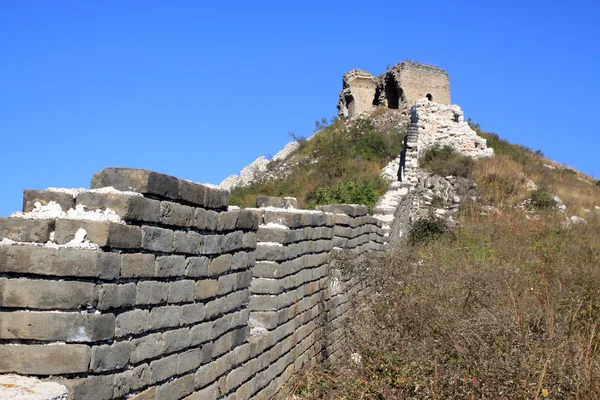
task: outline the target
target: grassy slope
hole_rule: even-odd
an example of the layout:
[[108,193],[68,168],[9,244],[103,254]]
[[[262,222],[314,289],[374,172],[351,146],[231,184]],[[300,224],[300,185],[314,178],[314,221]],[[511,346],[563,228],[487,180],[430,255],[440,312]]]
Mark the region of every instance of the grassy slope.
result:
[[[590,178],[562,167],[552,170],[543,165],[551,163],[540,155],[482,132],[496,152],[496,158],[477,162],[471,174],[481,190],[481,203],[495,205],[500,212],[484,215],[475,206],[463,209],[458,219],[460,225],[454,232],[437,239],[411,246],[402,246],[374,261],[366,275],[378,292],[371,294],[372,308],[353,317],[345,346],[362,355],[361,365],[342,364],[330,371],[309,369],[296,383],[295,392],[305,398],[358,399],[523,399],[551,398],[598,399],[600,395],[600,212],[584,212],[600,204],[600,187]],[[524,212],[513,207],[532,194],[525,186],[524,176],[558,194],[567,207],[567,214],[584,216],[589,223],[565,227],[565,216],[551,210],[538,210],[536,218],[526,218]]]
[[396,132],[381,132],[374,128],[369,120],[358,121],[348,125],[339,120],[335,120],[329,125],[317,124],[317,133],[309,140],[300,139],[301,147],[287,163],[293,165],[288,178],[232,190],[230,204],[245,207],[254,207],[258,195],[281,196],[292,196],[298,198],[301,208],[313,208],[318,204],[345,203],[357,203],[373,206],[377,200],[387,189],[387,183],[380,179],[379,174],[383,166],[400,154],[402,140],[402,135]]

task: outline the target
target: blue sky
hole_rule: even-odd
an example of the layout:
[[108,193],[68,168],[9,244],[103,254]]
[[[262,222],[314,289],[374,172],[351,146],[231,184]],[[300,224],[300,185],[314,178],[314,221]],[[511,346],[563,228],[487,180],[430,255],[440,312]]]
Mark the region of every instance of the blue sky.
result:
[[173,2],[145,1],[5,1],[0,2],[0,163],[1,177],[0,216],[21,209],[22,189],[44,189],[48,187],[88,187],[93,173],[110,166],[145,168],[200,182],[218,183],[262,155],[274,155],[290,140],[289,133],[311,135],[316,119],[334,116],[343,73],[353,68],[365,69],[377,75],[396,62],[408,59],[437,65],[449,71],[452,100],[486,129],[510,140],[543,151],[547,156],[600,178],[600,130],[597,120],[600,108],[600,23],[600,1],[429,1],[425,2],[303,1],[207,2],[178,0]]

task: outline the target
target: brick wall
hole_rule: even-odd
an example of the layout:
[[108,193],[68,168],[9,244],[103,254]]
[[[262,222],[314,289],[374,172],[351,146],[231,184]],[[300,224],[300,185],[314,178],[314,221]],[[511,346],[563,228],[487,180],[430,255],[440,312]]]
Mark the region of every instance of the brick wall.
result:
[[[64,215],[39,219],[0,218],[0,239],[6,238],[0,248],[0,372],[50,378],[67,386],[71,399],[259,399],[275,397],[292,375],[308,363],[335,359],[343,353],[336,345],[352,300],[358,299],[366,284],[357,273],[346,273],[336,262],[338,255],[349,254],[356,260],[372,251],[382,251],[387,240],[380,221],[366,214],[366,206],[327,206],[315,211],[278,208],[238,209],[228,206],[230,192],[144,170],[109,168],[93,176],[91,188],[113,187],[119,191],[92,190],[72,194],[58,191],[25,191],[24,212],[54,201],[65,209],[85,206],[90,210],[115,210],[121,220],[94,220]],[[86,242],[72,241],[84,230]]]

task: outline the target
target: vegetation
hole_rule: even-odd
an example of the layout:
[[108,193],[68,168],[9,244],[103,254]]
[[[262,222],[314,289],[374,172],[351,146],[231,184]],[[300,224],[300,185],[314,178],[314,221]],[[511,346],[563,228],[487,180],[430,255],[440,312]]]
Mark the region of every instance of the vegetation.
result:
[[401,152],[403,134],[399,132],[382,132],[376,129],[369,119],[359,120],[349,125],[338,119],[334,119],[328,124],[326,120],[317,122],[314,136],[309,139],[296,138],[301,146],[288,163],[292,165],[289,175],[286,179],[280,179],[243,188],[237,188],[232,191],[230,204],[249,208],[255,206],[257,195],[292,196],[298,198],[301,207],[312,208],[319,204],[344,203],[359,203],[372,207],[380,196],[386,191],[388,184],[379,177],[382,168]]
[[[374,290],[367,293],[366,304],[371,305],[350,316],[342,347],[355,356],[344,358],[330,369],[308,368],[292,386],[293,393],[304,399],[600,399],[600,213],[584,212],[600,202],[600,187],[586,176],[551,163],[538,152],[501,140],[497,135],[482,132],[478,125],[473,125],[495,150],[496,157],[475,163],[470,174],[478,185],[480,198],[477,203],[463,208],[457,218],[458,225],[450,234],[447,227],[431,216],[414,225],[408,236],[409,246],[399,246],[378,259],[374,257],[359,266]],[[581,214],[589,223],[566,226],[565,215],[554,209],[553,193],[558,193],[570,214]],[[527,218],[517,206],[525,199],[532,199],[538,218]],[[455,157],[445,149],[437,150],[430,158],[429,165]],[[481,213],[480,204],[497,206],[498,213]],[[532,179],[540,188],[533,191],[527,188],[526,179]]]
[[424,169],[444,177],[449,175],[470,178],[476,162],[470,157],[460,155],[451,146],[444,146],[442,147],[435,147],[428,149],[421,158],[419,162],[420,167]]

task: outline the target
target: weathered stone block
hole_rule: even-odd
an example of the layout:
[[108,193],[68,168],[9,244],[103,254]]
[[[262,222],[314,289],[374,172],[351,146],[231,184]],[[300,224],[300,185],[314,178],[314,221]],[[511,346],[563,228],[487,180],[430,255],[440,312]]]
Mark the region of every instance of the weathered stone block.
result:
[[189,374],[175,379],[169,383],[169,391],[170,399],[180,399],[192,393],[194,389],[195,378],[194,374]]
[[93,175],[90,188],[94,189],[113,186],[116,189],[124,191],[132,191],[144,194],[147,194],[170,199],[177,199],[179,190],[179,180],[174,177],[146,170],[126,168],[107,168],[100,172]]
[[190,302],[194,301],[195,291],[195,281],[189,280],[180,280],[173,282],[169,283],[168,303],[181,303]]
[[157,357],[162,354],[163,350],[162,335],[161,333],[154,333],[131,341],[133,346],[132,352],[129,360],[133,363],[137,363],[141,361]]
[[204,237],[204,254],[218,254],[222,252],[223,248],[224,236],[218,235],[208,235]]
[[226,210],[229,205],[230,192],[228,190],[222,189],[215,187],[208,187],[206,197],[206,208],[218,210]]
[[186,265],[185,276],[192,277],[204,277],[208,276],[208,269],[210,264],[210,260],[206,257],[188,257],[186,260]]
[[187,227],[191,226],[194,215],[194,208],[189,206],[182,205],[174,202],[163,201],[160,203],[161,211],[161,217],[160,222],[165,225],[180,227]]
[[247,210],[243,209],[239,211],[239,215],[236,224],[235,229],[251,230],[256,231],[259,225],[262,218],[262,212],[254,210]]
[[113,338],[115,330],[115,316],[111,314],[98,314],[58,312],[30,312],[19,311],[15,312],[0,312],[0,339],[24,339],[75,342],[91,342]]
[[141,230],[142,232],[142,240],[141,247],[144,249],[154,251],[163,252],[167,253],[172,251],[173,244],[174,240],[174,233],[172,230],[155,227],[147,226],[142,226]]
[[166,302],[169,294],[169,284],[164,282],[152,281],[141,281],[137,283],[137,287],[136,304],[140,305],[149,304],[158,304]]
[[264,207],[287,208],[298,208],[298,202],[296,198],[292,197],[281,197],[263,196],[259,196],[256,203],[256,207],[260,208]]
[[67,211],[72,208],[75,208],[75,200],[71,194],[59,192],[40,190],[24,190],[23,195],[23,212],[27,212],[32,211],[35,207],[35,203],[38,202],[43,206],[47,205],[50,202],[54,202],[60,205],[63,211]]
[[175,354],[170,356],[161,358],[150,363],[150,383],[153,384],[157,382],[161,382],[173,376],[177,373],[178,360],[178,356],[179,355]]
[[191,346],[196,346],[203,343],[210,341],[213,337],[213,330],[214,322],[210,321],[193,326],[190,330],[191,340]]
[[74,220],[58,219],[56,223],[55,241],[60,244],[64,244],[74,239],[78,229],[83,229],[87,232],[86,239],[102,247],[108,247],[130,249],[139,248],[141,244],[141,232],[140,227],[109,222],[90,221],[82,220]]
[[202,207],[206,207],[206,203],[208,188],[208,186],[186,180],[179,180],[179,186],[178,199],[188,203]]
[[95,372],[99,372],[110,371],[116,369],[120,369],[127,365],[134,347],[132,343],[128,341],[124,341],[122,342],[116,342],[111,345],[107,345],[95,346],[91,348],[91,356],[90,371]]
[[86,345],[77,345],[73,344],[63,345],[22,345],[0,344],[0,371],[7,373],[11,372],[20,374],[43,375],[73,374],[78,373],[87,373],[90,361],[90,348]]
[[122,337],[128,335],[141,333],[150,329],[150,311],[137,309],[119,314],[116,318],[116,322],[115,337]]
[[225,252],[230,252],[244,248],[244,241],[245,235],[250,234],[254,235],[254,232],[249,232],[245,234],[241,231],[235,231],[227,234],[224,239],[222,249]]
[[221,232],[226,231],[235,230],[237,222],[240,214],[240,210],[233,210],[231,211],[225,211],[218,214],[217,231]]
[[163,353],[168,354],[184,349],[190,346],[191,341],[190,330],[187,328],[183,328],[181,329],[167,331],[162,334],[163,348]]
[[205,315],[204,304],[200,303],[196,303],[192,304],[187,304],[182,307],[182,325],[186,325],[196,323],[205,319]]
[[0,217],[0,240],[4,238],[20,242],[31,242],[44,243],[48,241],[50,237],[50,233],[54,230],[55,220],[44,219],[5,218]]
[[30,308],[33,309],[73,309],[84,308],[95,304],[95,285],[91,283],[87,283],[74,281],[54,281],[23,279],[10,279],[0,278],[0,307]]
[[330,205],[325,205],[317,206],[316,209],[320,211],[336,214],[344,214],[353,217],[357,217],[364,216],[368,214],[368,207],[363,205],[343,204],[334,204]]
[[0,246],[0,270],[6,273],[23,273],[64,277],[88,277],[104,279],[116,279],[119,275],[121,260],[119,254],[77,249],[55,249],[43,247],[8,246]]
[[76,205],[82,205],[91,210],[95,210],[99,209],[103,210],[110,209],[116,212],[123,220],[132,221],[139,221],[155,223],[159,222],[160,218],[160,202],[156,200],[133,195],[108,193],[83,192],[78,195],[76,201]]
[[211,280],[207,279],[205,280],[201,280],[196,282],[195,287],[195,296],[196,300],[203,300],[209,298],[215,297],[218,293],[219,289],[218,280]]
[[173,252],[177,253],[194,254],[202,254],[204,251],[204,237],[198,233],[193,231],[175,231],[175,234],[173,248]]
[[245,233],[242,239],[242,248],[250,250],[252,250],[256,249],[257,245],[257,241],[256,234],[255,232],[248,232],[246,233]]
[[[130,393],[148,385],[150,381],[150,369],[147,364],[143,364],[136,367],[114,375],[114,396],[110,398],[120,398]],[[133,397],[129,397],[130,399],[149,400],[155,400],[154,394],[153,390],[149,389]],[[153,397],[148,397],[151,393]]]
[[136,287],[135,283],[128,283],[124,284],[103,284],[98,286],[98,303],[97,308],[100,310],[104,310],[114,308],[130,307],[136,304]]
[[177,327],[181,324],[181,315],[182,309],[178,306],[164,306],[162,307],[156,307],[151,310],[151,329],[159,329]]
[[134,254],[122,254],[121,259],[121,278],[127,278],[154,277],[155,271],[155,256],[152,254],[145,254],[138,253]]
[[232,255],[228,254],[224,254],[210,261],[210,265],[208,271],[208,276],[212,276],[211,277],[220,275],[230,270],[231,269]]
[[173,256],[160,256],[156,258],[156,266],[155,275],[158,277],[183,276],[185,272],[186,268],[185,256],[171,255]]

